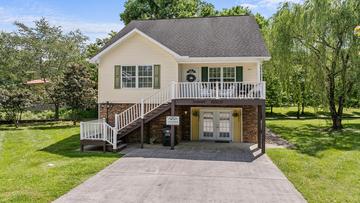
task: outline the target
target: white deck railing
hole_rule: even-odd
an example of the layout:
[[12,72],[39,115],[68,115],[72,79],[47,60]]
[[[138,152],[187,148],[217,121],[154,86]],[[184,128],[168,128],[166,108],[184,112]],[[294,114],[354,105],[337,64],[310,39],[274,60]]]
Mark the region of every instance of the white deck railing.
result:
[[119,114],[115,114],[115,127],[112,127],[103,120],[99,120],[87,122],[80,122],[81,130],[81,139],[105,140],[113,145],[114,149],[116,149],[117,139],[117,132],[122,129],[131,124],[140,118],[144,118],[144,116],[161,106],[163,104],[171,102],[174,99],[265,99],[265,82],[173,82],[170,86],[157,92],[153,95],[140,101]]
[[117,145],[117,129],[113,127],[106,123],[104,119],[98,119],[100,120],[95,120],[83,122],[80,122],[80,140],[101,140],[106,141],[111,144],[113,145],[113,149],[116,149]]
[[179,99],[265,99],[265,82],[180,82],[176,84],[177,88],[176,89],[177,93],[176,98]]

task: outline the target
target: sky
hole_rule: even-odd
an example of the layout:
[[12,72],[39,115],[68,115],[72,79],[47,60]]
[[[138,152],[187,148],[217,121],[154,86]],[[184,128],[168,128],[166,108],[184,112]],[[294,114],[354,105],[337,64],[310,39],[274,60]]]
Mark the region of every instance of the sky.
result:
[[[24,23],[27,25],[32,26],[34,21],[44,17],[53,25],[60,25],[66,33],[67,32],[78,29],[84,34],[89,37],[89,41],[93,41],[97,38],[103,38],[111,31],[120,31],[124,26],[123,22],[121,22],[119,15],[124,9],[124,4],[125,0],[0,0],[0,31],[10,32],[16,30],[13,22],[18,21]],[[211,3],[218,9],[229,8],[233,6],[240,5],[247,7],[253,11],[253,13],[259,13],[266,17],[270,17],[276,10],[280,3],[284,2],[285,0],[205,0]],[[287,0],[293,2],[299,2],[302,0]]]

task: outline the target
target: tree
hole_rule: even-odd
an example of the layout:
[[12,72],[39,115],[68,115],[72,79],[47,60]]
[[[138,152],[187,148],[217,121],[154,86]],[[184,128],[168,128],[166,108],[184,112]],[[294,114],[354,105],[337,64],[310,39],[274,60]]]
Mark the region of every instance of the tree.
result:
[[[318,93],[323,95],[326,99],[326,104],[330,110],[332,121],[332,129],[336,130],[342,128],[342,123],[343,107],[355,83],[358,83],[360,74],[359,65],[359,40],[354,33],[354,28],[360,20],[360,2],[356,0],[339,1],[325,0],[308,0],[301,4],[297,4],[285,3],[274,16],[271,23],[271,30],[272,42],[270,42],[273,60],[279,60],[279,67],[285,73],[290,73],[297,55],[307,56],[299,58],[295,63],[301,65],[306,68],[309,74],[309,79]],[[321,97],[318,102],[322,102]]]
[[100,39],[102,38],[97,38],[94,43],[90,43],[86,48],[86,57],[89,58],[90,58],[96,55],[102,47],[110,41],[117,33],[118,32],[112,31],[111,32],[107,34],[109,35],[107,37]]
[[255,16],[255,18],[258,24],[260,29],[263,30],[263,28],[267,27],[269,23],[268,19],[265,18],[265,17],[258,13],[256,13]]
[[22,117],[22,113],[31,105],[32,101],[32,96],[31,92],[22,85],[10,85],[6,86],[1,86],[0,89],[0,107],[4,112],[5,110],[7,120],[12,120],[17,128]]
[[129,0],[125,2],[125,10],[120,15],[121,20],[127,25],[131,20],[140,19],[158,19],[171,18],[188,17],[204,15],[210,15],[214,13],[214,8],[211,4],[198,0],[172,1],[174,0]]
[[239,6],[235,6],[228,9],[224,9],[221,11],[219,11],[219,15],[222,16],[227,16],[244,15],[250,15],[251,13],[250,9],[249,8],[238,5]]
[[95,84],[91,79],[86,67],[82,65],[71,65],[65,70],[64,77],[58,89],[62,93],[61,97],[65,102],[66,105],[71,108],[72,115],[72,119],[75,125],[77,120],[79,120],[78,116],[80,111],[91,107],[95,102],[96,97]]
[[[217,16],[244,15],[252,15],[251,9],[239,5],[232,7],[228,9],[223,9],[220,11],[216,10],[213,4],[204,1],[198,0],[172,1],[174,0],[127,0],[125,3],[125,8],[124,12],[120,13],[120,17],[122,21],[126,24],[130,23],[131,20],[148,19],[166,19],[186,17],[194,17]],[[262,16],[256,13],[255,18],[261,28],[267,25],[267,20]]]
[[266,105],[269,106],[270,106],[270,112],[272,115],[273,111],[273,107],[276,106],[280,106],[282,98],[282,89],[279,77],[277,75],[273,69],[270,69],[270,67],[266,67],[264,76],[266,83]]
[[59,110],[61,103],[61,98],[60,98],[56,88],[62,80],[65,68],[72,63],[82,62],[86,58],[84,57],[85,47],[85,41],[88,39],[77,30],[67,33],[63,33],[61,27],[49,25],[51,24],[43,18],[34,22],[36,27],[29,27],[22,23],[16,21],[15,25],[18,27],[17,36],[21,41],[19,45],[19,48],[23,54],[21,58],[22,66],[29,70],[37,72],[41,80],[49,80],[50,82],[44,85],[45,92],[44,99],[47,100],[55,106],[55,119],[59,119]]
[[360,25],[359,25],[355,27],[354,32],[356,36],[360,37]]
[[18,49],[19,45],[19,40],[14,34],[10,33],[0,32],[0,86],[9,85],[23,82],[26,70],[26,68],[22,66],[22,61],[20,60],[22,51]]

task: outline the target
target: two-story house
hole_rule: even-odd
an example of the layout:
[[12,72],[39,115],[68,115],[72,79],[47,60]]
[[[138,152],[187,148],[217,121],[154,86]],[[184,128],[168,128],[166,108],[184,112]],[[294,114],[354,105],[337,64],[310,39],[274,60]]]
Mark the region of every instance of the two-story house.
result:
[[217,141],[258,143],[259,148],[265,149],[265,83],[262,79],[262,62],[271,59],[254,16],[225,16],[223,17],[185,18],[177,19],[143,20],[132,21],[126,26],[90,60],[98,65],[98,91],[99,119],[107,118],[106,122],[102,120],[81,123],[81,144],[111,144],[116,150],[120,140],[125,138],[129,142],[161,142],[165,118],[170,115],[180,116],[180,125],[174,128],[177,142],[206,140]]

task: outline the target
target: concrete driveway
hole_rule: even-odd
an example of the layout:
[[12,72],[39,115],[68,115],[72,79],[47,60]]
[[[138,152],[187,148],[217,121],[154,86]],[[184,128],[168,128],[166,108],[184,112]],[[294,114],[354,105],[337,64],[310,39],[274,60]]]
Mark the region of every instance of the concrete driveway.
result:
[[134,148],[126,149],[128,154],[55,201],[56,202],[139,202],[225,202],[306,202],[301,195],[266,155],[256,157],[257,150],[252,150],[251,145],[230,143],[181,143],[174,151],[166,147],[156,146],[147,146],[143,149]]

